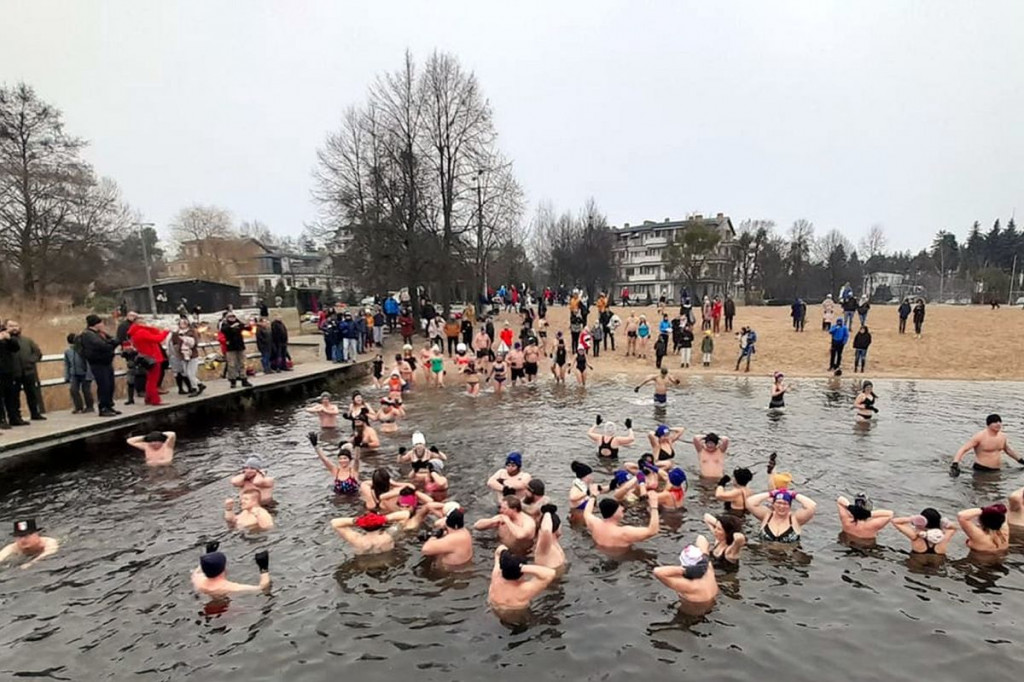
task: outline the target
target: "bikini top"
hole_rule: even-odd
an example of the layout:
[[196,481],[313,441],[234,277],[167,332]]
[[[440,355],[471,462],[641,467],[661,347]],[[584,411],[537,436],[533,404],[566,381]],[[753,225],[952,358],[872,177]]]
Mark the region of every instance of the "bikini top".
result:
[[769,515],[765,522],[761,528],[761,539],[766,541],[790,544],[800,541],[800,536],[793,526],[791,521],[787,529],[779,535],[775,535],[769,525],[774,515]]

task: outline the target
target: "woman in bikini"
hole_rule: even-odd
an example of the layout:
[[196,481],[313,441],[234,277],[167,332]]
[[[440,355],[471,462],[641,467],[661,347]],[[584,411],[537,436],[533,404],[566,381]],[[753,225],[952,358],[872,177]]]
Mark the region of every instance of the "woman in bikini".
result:
[[949,542],[956,532],[956,528],[954,524],[942,518],[940,513],[933,508],[926,508],[918,515],[914,516],[893,518],[891,522],[894,527],[911,541],[911,555],[935,555],[942,556],[946,555]]
[[654,432],[649,432],[648,437],[656,464],[659,468],[668,469],[674,468],[674,449],[673,444],[686,432],[684,427],[671,428],[663,424],[658,426]]
[[742,524],[740,519],[732,514],[725,514],[718,516],[707,513],[702,518],[714,537],[714,544],[708,553],[712,565],[716,570],[726,572],[738,570],[740,554],[746,543],[746,536],[741,532]]
[[375,417],[380,424],[380,431],[383,433],[392,433],[398,431],[398,427],[397,422],[399,418],[404,418],[406,415],[402,402],[400,398],[394,398],[389,396],[380,400],[381,407],[376,413]]
[[[762,542],[785,544],[795,544],[799,542],[803,526],[813,518],[816,510],[816,503],[806,496],[789,490],[776,490],[768,492],[756,494],[747,499],[747,509],[761,522],[760,535]],[[800,504],[801,508],[795,512],[791,507],[794,502]],[[767,500],[771,501],[770,507],[762,505]]]
[[507,379],[508,375],[508,365],[505,359],[506,356],[504,352],[499,352],[495,361],[492,365],[487,378],[488,383],[492,378],[495,383],[494,391],[496,395],[501,395],[503,390],[503,385]]
[[874,510],[870,500],[862,493],[857,495],[852,503],[844,496],[838,496],[837,501],[837,506],[844,538],[856,541],[860,544],[869,543],[873,544],[879,532],[892,520],[894,513],[889,510]]
[[855,400],[854,407],[860,422],[869,422],[879,410],[873,406],[877,398],[873,391],[873,384],[869,381],[865,381],[862,385],[860,392]]
[[366,403],[360,391],[354,391],[352,395],[352,399],[348,409],[347,418],[353,420],[360,415],[364,415],[371,419],[376,419],[376,414]]
[[632,428],[632,421],[629,417],[624,421],[628,432],[623,436],[616,435],[617,429],[615,424],[610,422],[603,422],[602,417],[598,414],[594,425],[588,430],[587,435],[592,441],[598,444],[597,451],[599,457],[605,459],[616,459],[620,448],[635,443],[635,438]]
[[[741,515],[746,513],[746,500],[755,494],[748,486],[754,474],[748,469],[741,467],[733,470],[732,478],[726,474],[719,480],[715,491],[715,498],[724,502],[724,512]],[[732,480],[736,485],[730,489],[726,487]]]
[[1007,509],[1005,505],[1000,503],[981,508],[971,508],[959,512],[957,518],[960,526],[968,537],[966,543],[972,552],[987,554],[1001,554],[1007,552],[1009,540],[1009,525],[1007,521]]
[[332,488],[335,495],[351,495],[357,493],[360,488],[360,483],[358,478],[359,468],[358,456],[350,444],[344,442],[339,449],[336,463],[331,461],[325,454],[318,443],[319,438],[317,432],[309,432],[308,438],[322,464],[331,474],[333,478]]
[[467,395],[474,396],[479,395],[480,385],[480,378],[477,370],[475,361],[471,360],[464,366],[462,372],[465,378],[466,391]]

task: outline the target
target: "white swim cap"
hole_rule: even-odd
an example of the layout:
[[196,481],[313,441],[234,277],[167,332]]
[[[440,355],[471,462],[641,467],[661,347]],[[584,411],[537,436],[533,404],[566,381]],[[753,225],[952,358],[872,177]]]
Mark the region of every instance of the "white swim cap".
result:
[[424,433],[417,431],[412,436],[412,446],[422,445],[426,444]]
[[684,568],[697,565],[705,556],[702,551],[694,545],[687,545],[681,552],[679,556],[680,563]]
[[460,353],[464,353],[467,351],[467,347],[465,343],[458,343],[456,347],[456,352],[462,354]]

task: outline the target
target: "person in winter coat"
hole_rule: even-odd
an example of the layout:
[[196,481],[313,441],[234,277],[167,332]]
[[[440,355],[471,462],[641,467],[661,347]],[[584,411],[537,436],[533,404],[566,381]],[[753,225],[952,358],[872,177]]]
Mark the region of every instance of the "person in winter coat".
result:
[[[264,374],[268,374],[274,371],[271,365],[272,349],[272,343],[271,326],[269,320],[264,318],[259,321],[255,333],[256,344],[260,355],[262,369]],[[326,356],[329,361],[332,358],[333,350],[329,343],[326,352]],[[325,340],[328,339],[328,332],[324,329]]]
[[918,298],[912,312],[912,316],[915,332],[915,337],[920,338],[921,336],[923,323],[925,318],[925,304],[923,298]]
[[289,336],[287,328],[280,316],[276,315],[270,325],[271,339],[271,368],[279,372],[289,370],[288,362],[290,358],[288,347]]
[[224,347],[226,362],[226,376],[230,383],[230,388],[234,388],[240,380],[242,387],[251,387],[245,373],[245,339],[243,333],[246,328],[233,311],[229,311],[220,327],[220,331],[224,337]]
[[42,398],[39,388],[39,379],[37,369],[37,363],[42,359],[42,353],[38,345],[31,339],[22,335],[19,323],[13,320],[8,320],[5,324],[5,332],[19,343],[19,348],[13,359],[12,370],[14,407],[16,411],[11,416],[11,425],[18,425],[23,423],[20,415],[19,392],[24,390],[26,403],[32,420],[43,420],[47,419],[42,415]]
[[854,337],[852,345],[855,351],[854,373],[858,371],[864,373],[865,364],[869,346],[871,345],[872,338],[867,326],[861,326],[857,333]]
[[415,322],[409,311],[403,311],[401,315],[398,318],[400,333],[403,339],[403,344],[412,344],[412,338],[415,332]]
[[724,303],[725,332],[731,332],[733,328],[733,321],[736,311],[736,306],[734,301],[731,296],[727,296]]
[[681,367],[688,368],[690,367],[694,335],[692,327],[687,323],[681,330],[680,335],[680,341]]
[[161,371],[160,367],[163,357],[160,346],[169,335],[169,331],[145,325],[136,320],[128,330],[128,337],[140,354],[154,359],[155,363],[148,371],[146,377],[146,388],[145,403],[151,405],[161,405],[161,401],[158,386]]
[[871,305],[867,295],[862,295],[858,305],[857,310],[860,322],[860,327],[866,325],[867,316]]
[[904,298],[901,303],[898,309],[899,324],[898,331],[899,334],[905,334],[907,320],[911,313],[911,306],[908,298]]
[[806,314],[806,305],[801,298],[797,298],[791,306],[791,314],[793,327],[794,331],[801,332],[804,330]]
[[70,332],[67,337],[68,348],[65,349],[63,358],[64,366],[64,380],[68,383],[70,396],[74,406],[72,414],[90,413],[94,412],[94,401],[91,389],[93,377],[88,364],[81,354],[78,342],[78,335]]
[[710,367],[712,356],[714,349],[714,341],[711,330],[704,330],[704,337],[701,342],[702,364],[705,367]]
[[854,319],[854,315],[857,311],[858,307],[857,299],[851,296],[843,300],[841,305],[843,312],[844,324],[847,329],[852,328]]
[[100,417],[111,417],[120,414],[114,407],[114,388],[115,390],[113,363],[116,348],[120,345],[117,340],[106,333],[105,324],[98,315],[91,314],[86,317],[87,328],[78,336],[82,355],[89,364],[97,386],[97,404]]
[[838,319],[829,331],[831,337],[829,370],[836,371],[840,371],[843,350],[849,338],[849,332],[848,328],[844,323],[843,319]]

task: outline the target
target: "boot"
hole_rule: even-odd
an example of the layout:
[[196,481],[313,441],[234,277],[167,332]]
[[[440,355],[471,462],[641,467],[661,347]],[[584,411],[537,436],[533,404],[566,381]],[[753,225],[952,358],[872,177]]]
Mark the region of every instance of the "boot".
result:
[[187,393],[183,387],[183,378],[180,374],[176,374],[174,380],[175,378],[175,383],[177,387],[179,395],[183,395]]
[[242,378],[241,381],[241,385],[244,387],[248,388],[252,387],[252,385],[248,380],[247,378]]
[[230,382],[230,388],[235,390],[237,381],[235,379],[231,379]]
[[206,388],[206,385],[199,381],[196,396],[201,395]]

